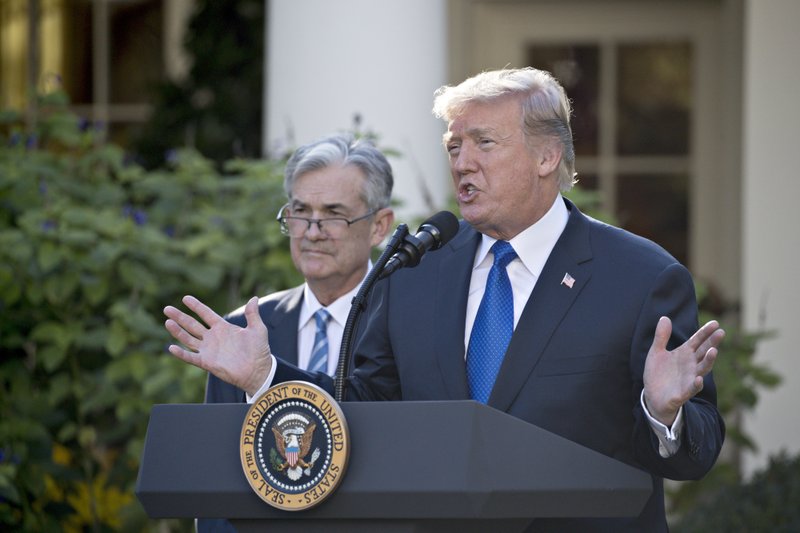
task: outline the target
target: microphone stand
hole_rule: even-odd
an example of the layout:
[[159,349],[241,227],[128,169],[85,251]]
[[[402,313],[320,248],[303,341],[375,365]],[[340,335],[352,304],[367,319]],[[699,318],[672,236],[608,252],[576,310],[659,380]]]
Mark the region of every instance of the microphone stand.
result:
[[407,224],[399,224],[386,247],[365,279],[353,300],[344,329],[335,379],[335,393],[334,397],[337,402],[343,402],[345,393],[347,375],[352,355],[352,343],[358,321],[366,306],[366,299],[374,284],[379,278],[386,264],[402,245],[409,233]]

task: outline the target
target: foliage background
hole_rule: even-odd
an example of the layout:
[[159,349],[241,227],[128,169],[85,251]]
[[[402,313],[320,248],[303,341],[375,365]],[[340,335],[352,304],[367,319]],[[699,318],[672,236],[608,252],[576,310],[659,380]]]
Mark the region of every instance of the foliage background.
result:
[[97,142],[97,130],[65,111],[65,95],[55,92],[40,100],[40,120],[34,130],[25,130],[21,116],[8,112],[0,114],[0,427],[0,528],[28,531],[141,530],[149,524],[132,494],[149,413],[153,403],[202,402],[204,373],[169,356],[162,307],[178,303],[183,294],[195,294],[216,309],[232,309],[254,294],[265,294],[300,282],[274,217],[283,200],[281,162],[232,159],[218,172],[216,165],[190,149],[171,153],[167,169],[149,172],[128,160],[120,147]]

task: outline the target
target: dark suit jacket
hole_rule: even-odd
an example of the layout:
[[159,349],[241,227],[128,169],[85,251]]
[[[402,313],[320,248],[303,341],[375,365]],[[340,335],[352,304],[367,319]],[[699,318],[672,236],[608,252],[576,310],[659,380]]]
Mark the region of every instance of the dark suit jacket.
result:
[[[662,478],[699,479],[713,466],[724,439],[724,425],[716,407],[716,389],[711,375],[706,377],[704,390],[684,406],[684,425],[680,450],[672,458],[660,458],[657,441],[640,406],[644,364],[659,317],[668,315],[674,324],[669,349],[682,344],[698,327],[695,293],[690,273],[664,250],[652,242],[585,216],[565,199],[570,214],[567,226],[549,257],[517,325],[489,401],[489,405],[652,474],[653,492],[640,516],[634,519],[536,520],[532,531],[666,531]],[[375,286],[368,308],[368,331],[356,348],[355,373],[349,384],[348,400],[456,400],[469,398],[464,357],[465,315],[471,270],[480,235],[463,221],[459,233],[443,249],[427,254],[416,268],[403,270]],[[275,382],[301,378],[292,368],[279,364]],[[561,283],[567,272],[575,279],[572,289]],[[330,390],[332,380],[323,378],[316,381]]]

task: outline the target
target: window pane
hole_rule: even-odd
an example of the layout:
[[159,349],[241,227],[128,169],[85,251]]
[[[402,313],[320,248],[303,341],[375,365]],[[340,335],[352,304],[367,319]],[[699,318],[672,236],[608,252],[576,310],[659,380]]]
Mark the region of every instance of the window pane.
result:
[[110,99],[112,104],[146,102],[150,100],[155,84],[163,80],[163,33],[162,6],[160,0],[147,0],[131,4],[123,3],[111,5],[110,14],[111,63],[110,68]]
[[617,150],[620,155],[689,155],[690,118],[692,103],[692,69],[691,46],[687,43],[663,43],[659,44],[628,44],[618,46],[618,127]]
[[[61,77],[64,90],[69,97],[72,104],[87,104],[92,102],[92,78],[93,74],[92,55],[92,40],[93,28],[91,3],[71,1],[60,7],[52,2],[44,3],[44,9],[60,10],[60,14],[63,18],[63,40],[57,44],[63,57],[62,70],[57,73]],[[46,34],[41,37],[46,41],[52,38]]]
[[596,155],[598,151],[598,122],[597,118],[599,86],[599,51],[597,46],[591,45],[531,45],[528,49],[528,65],[548,71],[558,79],[565,89],[573,105],[573,113],[572,126],[576,155]]
[[618,177],[617,198],[617,215],[619,223],[626,229],[656,242],[667,250],[683,264],[688,266],[688,175],[622,175]]

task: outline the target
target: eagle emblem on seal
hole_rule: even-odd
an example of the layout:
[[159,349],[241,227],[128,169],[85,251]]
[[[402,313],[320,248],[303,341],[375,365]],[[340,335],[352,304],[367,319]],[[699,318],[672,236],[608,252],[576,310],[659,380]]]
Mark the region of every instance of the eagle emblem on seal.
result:
[[303,474],[310,475],[311,469],[321,452],[317,447],[307,460],[311,448],[316,425],[303,415],[296,413],[291,413],[280,418],[271,428],[274,436],[277,452],[281,459],[275,457],[273,461],[274,466],[277,471],[286,473],[290,480],[295,481],[301,478]]

